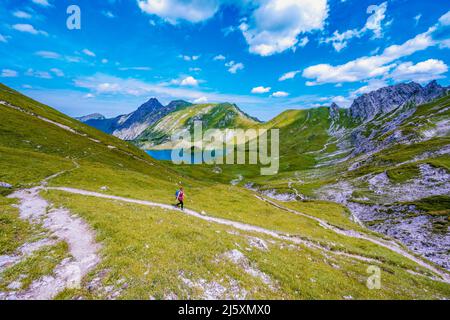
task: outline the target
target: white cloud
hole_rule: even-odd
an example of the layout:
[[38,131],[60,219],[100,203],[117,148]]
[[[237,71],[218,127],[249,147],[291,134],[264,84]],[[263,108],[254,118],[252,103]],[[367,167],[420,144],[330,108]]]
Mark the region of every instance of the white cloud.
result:
[[309,42],[309,38],[306,36],[301,39],[300,40],[297,46],[298,47],[305,47]]
[[33,3],[46,7],[48,7],[52,5],[47,1],[49,0],[32,0]]
[[110,18],[115,18],[115,15],[110,11],[102,11],[102,13],[105,17]]
[[89,93],[83,96],[83,98],[87,99],[93,98],[96,96],[91,93]]
[[417,26],[422,17],[422,14],[419,14],[414,17],[414,19]]
[[249,52],[263,56],[267,56],[282,52],[288,49],[293,48],[299,43],[298,37],[300,34],[322,29],[325,21],[328,16],[328,6],[326,0],[268,0],[260,2],[260,6],[253,12],[248,22],[242,22],[239,27],[246,41],[249,45]]
[[188,76],[186,77],[180,81],[180,85],[183,86],[198,86],[199,82],[198,80],[191,76]]
[[285,81],[286,80],[295,78],[295,76],[301,71],[299,70],[294,70],[296,71],[291,71],[284,74],[277,80],[281,81]]
[[61,57],[61,55],[55,52],[49,51],[39,51],[35,53],[35,54],[43,58],[50,59],[60,59]]
[[418,82],[423,83],[436,79],[443,78],[443,74],[448,71],[448,67],[443,61],[434,59],[430,59],[414,64],[411,62],[406,62],[399,65],[396,68],[390,75],[394,80],[399,81],[405,81],[410,80]]
[[267,87],[260,86],[253,88],[251,91],[251,93],[261,94],[270,92],[271,88],[272,87]]
[[387,9],[387,2],[384,2],[379,5],[372,5],[367,8],[367,13],[372,15],[368,18],[368,19],[364,28],[363,29],[371,30],[374,34],[375,39],[376,38],[381,38],[382,36],[382,28],[381,23],[385,18],[385,13]]
[[371,92],[386,86],[388,85],[386,81],[381,79],[370,79],[367,84],[363,86],[358,89],[351,92],[350,96],[351,98],[355,98],[360,95]]
[[224,55],[220,54],[216,56],[212,59],[216,61],[221,60],[225,60],[226,58]]
[[368,18],[363,28],[359,29],[353,29],[345,31],[341,33],[338,30],[334,31],[333,36],[321,40],[322,43],[331,43],[336,51],[339,52],[343,49],[348,46],[348,41],[355,37],[360,38],[369,31],[373,32],[373,37],[378,38],[382,37],[382,27],[381,23],[385,18],[385,13],[387,9],[387,2],[384,2],[379,5],[372,5],[367,8],[367,13],[371,14]]
[[198,55],[194,55],[190,56],[188,55],[184,55],[180,54],[178,57],[186,61],[195,61],[199,59],[201,57]]
[[303,77],[314,80],[306,83],[309,86],[327,83],[353,82],[382,76],[386,74],[395,67],[394,61],[425,49],[436,44],[431,35],[433,28],[428,31],[418,35],[400,45],[393,45],[385,49],[380,55],[366,56],[353,60],[341,65],[333,66],[329,64],[320,64],[308,67],[303,72]]
[[102,59],[101,61],[103,64],[107,64],[108,63],[108,59],[104,59],[106,58]]
[[18,10],[19,11],[15,11],[13,14],[15,17],[25,19],[31,19],[32,17],[32,15],[31,14],[24,11]]
[[203,104],[208,102],[208,98],[204,96],[203,96],[201,97],[200,97],[194,100],[193,103],[196,104]]
[[7,41],[6,37],[1,34],[0,35],[0,42],[7,43]]
[[447,12],[447,13],[440,17],[439,22],[441,25],[446,26],[450,25],[450,11]]
[[48,33],[42,30],[39,30],[35,29],[33,25],[29,24],[16,24],[12,26],[13,28],[14,29],[18,31],[23,32],[29,33],[35,35],[41,34],[42,35],[48,36]]
[[49,72],[43,71],[36,71],[30,68],[30,69],[27,70],[26,74],[27,76],[39,78],[44,79],[51,79],[53,78]]
[[53,68],[49,70],[57,76],[60,77],[64,77],[64,75],[63,71],[57,68]]
[[236,74],[238,70],[240,70],[244,69],[244,67],[243,63],[237,63],[234,61],[230,61],[225,64],[226,67],[228,67],[228,72],[233,73],[231,74]]
[[275,97],[285,97],[289,96],[289,93],[282,91],[279,91],[275,92],[270,96]]
[[138,0],[137,2],[140,9],[145,13],[157,15],[166,21],[172,24],[176,24],[182,20],[194,23],[197,23],[209,19],[216,13],[220,6],[220,0],[193,0],[189,1],[181,0]]
[[18,72],[14,70],[8,69],[3,69],[0,74],[0,77],[16,77],[18,76]]
[[82,52],[86,55],[91,57],[95,57],[96,55],[96,54],[88,49],[83,49]]
[[190,67],[189,70],[191,72],[200,72],[202,69],[198,67]]

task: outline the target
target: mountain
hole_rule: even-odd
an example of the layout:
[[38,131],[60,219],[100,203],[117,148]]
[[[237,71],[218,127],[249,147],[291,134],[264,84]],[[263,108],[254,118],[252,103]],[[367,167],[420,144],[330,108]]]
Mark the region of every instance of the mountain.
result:
[[229,103],[223,103],[219,104],[206,104],[194,105],[188,108],[183,108],[167,115],[156,122],[143,131],[134,141],[139,146],[146,149],[156,146],[163,149],[171,148],[170,139],[172,134],[181,130],[185,130],[192,132],[195,121],[202,121],[203,126],[203,130],[207,130],[211,128],[248,128],[258,125],[259,120],[250,116],[239,109],[237,105]]
[[[272,193],[261,194],[237,184],[222,183],[220,179],[233,169],[233,175],[246,170],[246,166],[223,166],[221,174],[211,166],[196,165],[177,167],[154,160],[130,143],[99,131],[0,84],[0,235],[0,299],[317,299],[443,299],[450,296],[450,276],[427,260],[415,256],[391,238],[372,232],[349,219],[349,211],[340,204],[316,200],[311,197],[306,201],[287,201],[270,200]],[[272,122],[257,125],[280,126],[289,144],[301,145],[314,144],[309,150],[313,159],[338,149],[330,145],[323,154],[320,146],[327,143],[327,127],[331,122],[327,107],[313,110],[289,110]],[[279,175],[260,182],[272,187],[298,188],[301,193],[331,183],[338,170],[334,168],[292,171],[286,166]],[[368,265],[381,268],[383,285],[377,290],[367,289]],[[417,109],[417,117],[433,112],[445,119],[448,111],[441,112],[449,102],[445,99]],[[175,209],[171,204],[174,192],[182,183],[187,194],[185,211]],[[439,215],[446,202],[421,202],[421,210],[429,210]],[[225,117],[214,117],[210,119],[226,126]],[[73,287],[74,269],[82,280]],[[241,125],[249,125],[255,122],[239,117],[238,122],[245,120]],[[434,158],[434,165],[445,165],[442,159]],[[304,164],[303,168],[313,168],[314,164]],[[294,151],[285,144],[284,152]],[[231,110],[231,105],[221,107]]]
[[190,103],[180,100],[170,102],[167,106],[163,106],[157,99],[152,98],[143,104],[136,110],[128,114],[108,119],[102,116],[93,115],[82,117],[77,119],[106,133],[111,134],[124,140],[133,140],[149,126],[171,112],[182,109],[191,105]]
[[404,83],[381,88],[377,90],[363,95],[355,99],[350,108],[349,112],[352,117],[359,118],[365,121],[370,120],[380,113],[387,113],[394,109],[407,103],[411,103],[418,105],[429,102],[438,97],[442,96],[448,92],[449,88],[445,88],[439,85],[436,81],[432,81],[427,86],[423,87],[419,84],[414,82],[408,83]]
[[85,116],[74,118],[82,122],[86,122],[90,120],[105,120],[106,118],[102,115],[98,113],[94,113]]

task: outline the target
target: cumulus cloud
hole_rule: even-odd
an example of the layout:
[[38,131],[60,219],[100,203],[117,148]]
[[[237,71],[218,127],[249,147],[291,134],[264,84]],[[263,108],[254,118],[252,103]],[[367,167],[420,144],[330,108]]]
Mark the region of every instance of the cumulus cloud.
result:
[[288,49],[296,47],[299,43],[298,37],[300,34],[322,29],[325,21],[328,16],[328,6],[326,0],[269,0],[262,1],[260,6],[252,13],[249,20],[241,23],[239,28],[249,46],[249,52],[263,56],[267,56],[282,52]]
[[294,70],[296,71],[291,71],[284,74],[279,78],[279,81],[284,81],[286,80],[295,78],[295,76],[301,71],[297,70]]
[[176,24],[183,20],[194,23],[197,23],[208,19],[214,16],[220,6],[220,0],[193,0],[189,1],[179,0],[138,0],[137,2],[140,9],[145,13],[157,15],[166,21],[172,24]]
[[266,93],[270,91],[271,89],[271,87],[267,87],[260,86],[253,88],[251,91],[251,93],[260,94]]
[[187,76],[180,81],[180,85],[183,86],[198,86],[199,82],[198,80],[191,76]]
[[222,60],[225,60],[226,58],[224,55],[220,54],[216,56],[212,59],[216,61]]
[[395,69],[390,76],[397,81],[402,81],[413,80],[418,82],[423,83],[436,79],[443,78],[443,74],[448,71],[448,67],[443,61],[434,59],[430,59],[414,64],[411,62],[406,62],[399,65]]
[[12,26],[12,28],[18,31],[28,33],[35,35],[39,35],[40,34],[46,36],[48,36],[48,33],[42,30],[35,29],[33,25],[29,24],[16,24]]
[[275,97],[285,97],[289,96],[289,93],[282,91],[279,91],[275,92],[270,96]]
[[348,46],[348,41],[354,38],[359,38],[371,30],[374,38],[378,38],[382,37],[382,22],[385,18],[385,14],[387,9],[387,2],[383,2],[382,4],[378,5],[372,5],[367,8],[367,13],[370,14],[364,26],[360,29],[353,29],[342,32],[342,33],[336,30],[331,37],[321,39],[321,43],[331,43],[335,50],[339,52],[343,49]]
[[396,66],[393,62],[398,59],[408,56],[414,53],[428,48],[436,44],[431,35],[434,29],[432,28],[426,32],[418,35],[400,45],[393,45],[386,48],[380,55],[366,56],[353,60],[341,65],[333,66],[329,64],[320,64],[308,67],[303,72],[303,77],[314,80],[305,83],[310,86],[327,83],[353,82],[383,76]]
[[228,67],[228,72],[233,73],[231,74],[236,74],[238,70],[240,70],[244,69],[244,64],[242,63],[237,63],[234,61],[230,61],[225,64],[226,67]]
[[18,72],[14,70],[8,69],[3,69],[0,74],[0,77],[6,77],[4,78],[11,77],[16,77],[18,76]]
[[0,35],[0,42],[7,43],[7,41],[6,37],[1,34]]
[[242,11],[250,16],[237,27],[231,26],[224,29],[225,34],[235,31],[240,30],[249,45],[249,51],[259,55],[266,56],[307,45],[309,39],[305,36],[299,41],[298,37],[302,34],[322,29],[328,14],[327,0],[260,0],[256,1],[246,0],[241,1],[229,0],[193,0],[189,1],[183,0],[137,0],[138,6],[143,12],[156,15],[171,24],[176,24],[182,21],[197,23],[204,21],[214,16],[222,4],[233,4],[239,7]]

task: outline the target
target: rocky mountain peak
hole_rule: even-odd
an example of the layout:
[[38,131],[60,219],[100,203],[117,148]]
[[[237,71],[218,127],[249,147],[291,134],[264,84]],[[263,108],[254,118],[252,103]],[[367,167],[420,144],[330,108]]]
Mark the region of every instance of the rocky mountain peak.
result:
[[361,96],[354,100],[349,110],[350,116],[366,121],[371,119],[380,113],[386,113],[391,111],[398,107],[408,103],[421,104],[429,102],[434,99],[442,96],[446,94],[448,89],[439,85],[436,81],[432,81],[427,86],[423,87],[419,84],[414,82],[400,84],[384,87]]

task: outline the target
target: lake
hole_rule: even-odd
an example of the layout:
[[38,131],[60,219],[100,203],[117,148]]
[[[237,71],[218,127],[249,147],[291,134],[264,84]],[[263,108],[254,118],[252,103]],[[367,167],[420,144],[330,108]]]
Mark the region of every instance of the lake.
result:
[[[168,149],[164,150],[146,150],[146,153],[154,159],[156,160],[165,161],[172,161],[172,150],[166,150]],[[191,164],[200,164],[204,162],[206,158],[204,157],[203,152],[197,151],[193,152],[189,152],[191,153]],[[214,154],[214,151],[212,155],[214,157],[215,155],[219,156],[223,154],[224,154],[223,150],[216,150]],[[183,155],[183,150],[181,150],[180,154]]]

